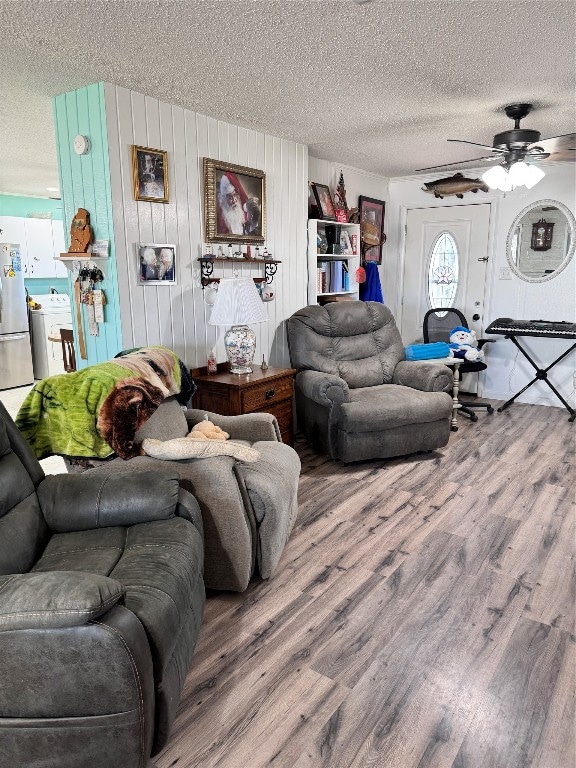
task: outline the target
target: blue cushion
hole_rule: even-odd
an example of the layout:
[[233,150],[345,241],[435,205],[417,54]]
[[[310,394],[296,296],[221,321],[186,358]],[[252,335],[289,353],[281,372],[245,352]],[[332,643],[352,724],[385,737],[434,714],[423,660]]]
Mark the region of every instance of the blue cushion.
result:
[[406,360],[413,361],[448,357],[450,354],[450,349],[448,344],[444,342],[436,342],[432,343],[410,345],[405,348],[405,354]]

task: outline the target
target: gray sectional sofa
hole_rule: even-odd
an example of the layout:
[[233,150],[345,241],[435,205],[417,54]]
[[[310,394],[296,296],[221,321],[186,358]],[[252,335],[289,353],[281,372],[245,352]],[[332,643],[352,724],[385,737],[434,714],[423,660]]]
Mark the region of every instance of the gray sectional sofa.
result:
[[192,495],[178,486],[178,475],[167,465],[151,473],[114,474],[95,472],[47,477],[0,402],[0,766],[8,768],[144,768],[167,741],[200,628],[205,597],[203,578],[203,529],[200,508]]

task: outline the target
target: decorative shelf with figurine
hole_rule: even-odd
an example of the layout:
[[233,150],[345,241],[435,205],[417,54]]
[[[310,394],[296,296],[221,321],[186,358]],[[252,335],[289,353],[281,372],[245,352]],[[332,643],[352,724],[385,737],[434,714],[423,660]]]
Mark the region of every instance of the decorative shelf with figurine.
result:
[[94,241],[89,212],[83,208],[79,208],[73,219],[70,230],[70,246],[68,251],[53,257],[55,261],[60,261],[69,269],[74,270],[76,263],[81,263],[85,266],[96,261],[108,259],[109,240]]
[[245,256],[239,257],[233,257],[215,256],[211,254],[205,254],[199,258],[201,273],[201,285],[204,290],[210,283],[219,282],[219,278],[213,277],[214,267],[215,262],[237,265],[241,264],[250,265],[264,265],[264,277],[253,277],[255,283],[262,283],[271,284],[277,271],[277,266],[282,261],[274,259],[261,257],[259,258]]

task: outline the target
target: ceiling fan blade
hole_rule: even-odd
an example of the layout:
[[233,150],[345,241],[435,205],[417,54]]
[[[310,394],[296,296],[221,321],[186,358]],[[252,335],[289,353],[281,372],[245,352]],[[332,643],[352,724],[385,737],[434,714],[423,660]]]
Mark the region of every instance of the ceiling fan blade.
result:
[[499,158],[492,156],[487,157],[475,158],[470,160],[458,161],[451,163],[419,169],[416,169],[415,172],[426,171],[431,171],[445,168],[447,169],[459,166],[466,165],[472,165],[478,162],[484,162],[489,161],[494,162]]
[[576,134],[573,133],[560,136],[543,139],[527,147],[529,151],[538,148],[542,148],[544,152],[549,153],[548,161],[561,161],[576,162]]
[[457,143],[463,143],[481,147],[487,150],[497,153],[501,153],[503,150],[486,145],[470,141],[464,140],[451,139],[447,139],[447,141]]

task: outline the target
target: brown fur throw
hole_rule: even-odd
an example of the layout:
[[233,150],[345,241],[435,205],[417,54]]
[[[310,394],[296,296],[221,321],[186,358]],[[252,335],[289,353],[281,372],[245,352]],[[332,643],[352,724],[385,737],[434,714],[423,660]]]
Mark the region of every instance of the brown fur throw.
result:
[[146,380],[152,385],[160,389],[164,398],[176,394],[180,391],[180,387],[176,382],[174,375],[176,369],[175,364],[174,353],[167,349],[159,348],[144,348],[133,352],[121,357],[117,357],[113,360],[114,364],[124,367]]
[[159,388],[141,379],[126,379],[117,383],[102,405],[98,415],[97,428],[104,439],[121,458],[128,459],[140,454],[140,446],[135,445],[134,438],[137,431],[155,411],[164,398],[164,392]]

